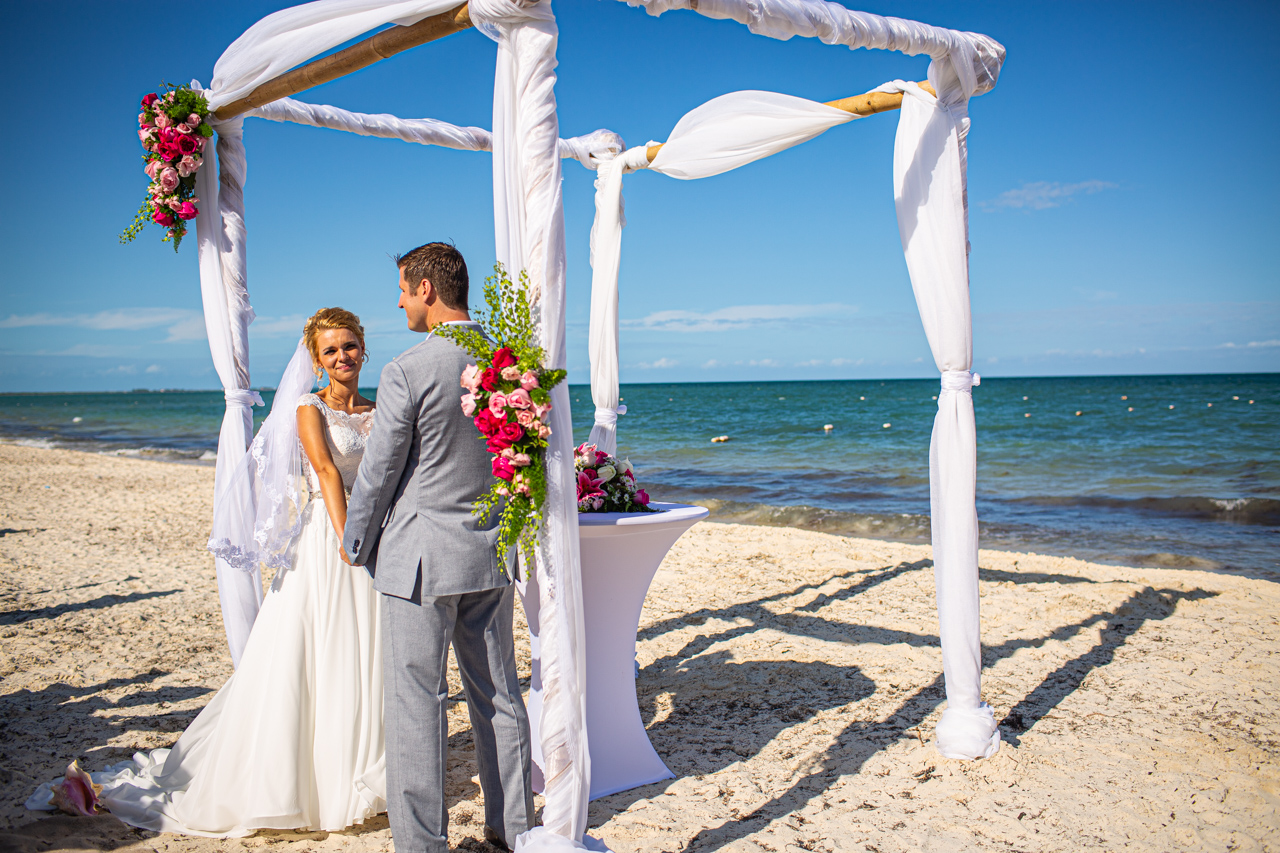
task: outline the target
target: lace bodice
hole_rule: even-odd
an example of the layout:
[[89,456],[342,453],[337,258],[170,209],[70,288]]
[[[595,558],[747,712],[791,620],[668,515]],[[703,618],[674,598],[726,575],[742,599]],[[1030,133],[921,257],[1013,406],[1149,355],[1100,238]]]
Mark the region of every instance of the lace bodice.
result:
[[[319,409],[324,417],[326,425],[325,438],[334,463],[342,478],[344,489],[349,494],[353,486],[372,426],[374,411],[353,415],[332,409],[317,394],[309,393],[299,398],[298,406],[311,405]],[[320,482],[304,451],[299,446],[299,451],[302,455],[302,468],[312,497],[320,495]]]

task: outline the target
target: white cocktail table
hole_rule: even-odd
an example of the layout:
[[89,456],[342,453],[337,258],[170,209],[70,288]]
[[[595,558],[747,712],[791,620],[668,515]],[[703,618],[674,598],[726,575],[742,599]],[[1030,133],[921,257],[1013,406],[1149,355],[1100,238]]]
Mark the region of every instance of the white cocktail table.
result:
[[[640,716],[635,689],[635,641],[644,600],[651,581],[668,550],[685,531],[709,514],[709,509],[698,506],[653,502],[663,512],[638,514],[608,513],[579,513],[579,526],[586,647],[585,675],[587,724],[592,773],[589,798],[593,799],[674,776],[652,747]],[[533,664],[528,710],[530,719],[535,790],[543,790],[539,730],[541,691],[537,584],[535,578],[522,586],[521,595],[530,629]]]

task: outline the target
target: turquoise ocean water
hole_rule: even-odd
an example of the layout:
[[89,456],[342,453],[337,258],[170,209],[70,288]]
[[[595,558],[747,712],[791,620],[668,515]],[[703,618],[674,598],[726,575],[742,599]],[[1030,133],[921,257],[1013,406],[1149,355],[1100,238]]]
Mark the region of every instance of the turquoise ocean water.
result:
[[[1107,562],[1234,571],[1280,580],[1280,374],[987,379],[974,391],[978,428],[978,508],[983,547],[1077,556]],[[622,395],[630,411],[619,420],[619,453],[633,460],[643,484],[655,498],[706,502],[720,519],[795,526],[835,533],[907,541],[928,541],[928,447],[938,385],[937,380],[853,381],[626,385]],[[211,464],[223,405],[221,392],[145,392],[112,394],[0,395],[0,441]],[[593,415],[587,387],[571,387],[576,435],[585,439]],[[718,435],[730,435],[728,443],[710,443]]]

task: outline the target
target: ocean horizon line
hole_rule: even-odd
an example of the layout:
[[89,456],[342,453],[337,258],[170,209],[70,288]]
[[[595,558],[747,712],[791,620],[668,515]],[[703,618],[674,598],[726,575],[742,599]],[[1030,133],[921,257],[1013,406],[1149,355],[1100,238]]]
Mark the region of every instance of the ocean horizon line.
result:
[[[1055,374],[1051,375],[1033,374],[992,375],[976,370],[985,380],[1017,379],[1021,380],[1082,379],[1138,379],[1194,377],[1255,377],[1280,376],[1280,370],[1266,371],[1120,373],[1112,374]],[[724,385],[871,382],[913,382],[936,381],[936,377],[901,377],[766,379],[678,380],[634,382],[625,381],[620,383],[623,387],[643,387],[669,385]],[[0,397],[27,397],[94,394],[109,395],[149,394],[208,393],[223,392],[223,387],[197,388],[141,388],[117,390],[17,391],[0,390]],[[275,386],[257,385],[250,389],[259,392],[275,392]],[[590,388],[590,381],[580,382],[569,381],[568,387]],[[376,390],[378,385],[362,386],[361,390]]]

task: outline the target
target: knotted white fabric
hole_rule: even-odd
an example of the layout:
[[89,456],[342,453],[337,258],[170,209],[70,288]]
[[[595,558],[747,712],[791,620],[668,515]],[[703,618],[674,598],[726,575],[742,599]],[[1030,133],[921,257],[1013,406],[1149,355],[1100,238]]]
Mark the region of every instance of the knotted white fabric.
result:
[[[214,499],[216,505],[223,496],[232,470],[246,452],[253,434],[251,405],[262,405],[261,397],[249,390],[248,328],[254,317],[247,294],[243,189],[246,171],[241,118],[216,123],[218,177],[209,161],[197,173],[196,193],[200,212],[196,221],[202,299],[206,329],[214,366],[224,390],[226,407],[219,436]],[[222,559],[215,559],[221,608],[233,665],[237,665],[263,599],[260,571],[240,572]],[[206,146],[206,158],[212,161],[210,146]]]
[[259,392],[255,390],[242,391],[237,389],[224,391],[224,399],[228,407],[236,406],[250,409],[255,406],[266,406]]
[[938,93],[936,98],[913,83],[896,81],[888,86],[905,92],[894,149],[895,204],[903,249],[921,320],[942,380],[930,449],[931,524],[939,627],[948,705],[937,727],[937,747],[945,757],[971,759],[991,756],[999,749],[1000,737],[991,709],[981,698],[980,606],[978,584],[978,523],[975,505],[976,479],[976,430],[971,387],[981,380],[970,372],[972,361],[972,328],[969,302],[965,143],[968,128],[967,103],[972,90],[966,90],[949,65],[930,64],[930,82]]
[[[499,43],[494,95],[493,154],[496,254],[512,275],[527,271],[539,325],[540,341],[550,367],[563,368],[567,362],[565,334],[565,253],[558,126],[554,88],[558,31],[549,1],[472,0],[468,10],[477,27]],[[537,711],[544,799],[543,825],[517,837],[515,847],[520,853],[584,847],[590,777],[586,722],[584,632],[571,414],[567,386],[564,382],[552,391],[551,434],[546,456],[548,487],[534,577],[523,589],[526,610],[538,603],[530,623],[537,622],[541,708]]]
[[589,331],[589,350],[592,396],[595,407],[594,424],[588,440],[600,450],[611,455],[616,453],[616,420],[620,409],[619,368],[618,280],[622,229],[625,225],[624,204],[622,194],[622,175],[627,172],[648,167],[647,146],[640,146],[626,151],[611,160],[600,164],[597,171],[595,200],[596,212],[590,239],[590,260],[593,271]]
[[966,393],[970,393],[972,387],[981,385],[981,378],[979,374],[970,372],[966,370],[944,370],[941,376],[941,390],[945,392],[950,391]]

